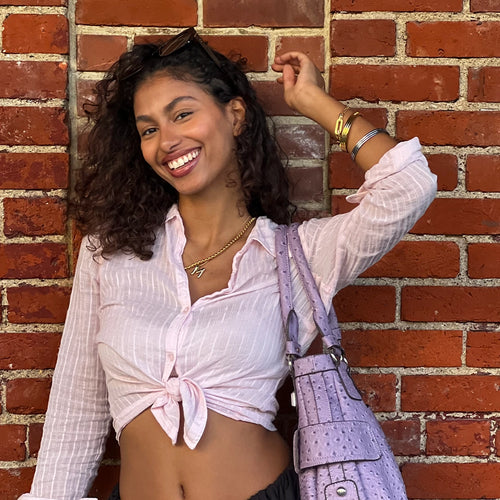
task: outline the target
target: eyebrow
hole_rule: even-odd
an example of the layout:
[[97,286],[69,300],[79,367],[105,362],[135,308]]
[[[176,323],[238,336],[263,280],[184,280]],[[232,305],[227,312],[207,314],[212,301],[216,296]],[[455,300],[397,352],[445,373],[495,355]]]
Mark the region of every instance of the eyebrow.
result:
[[[169,104],[165,106],[164,111],[166,113],[170,113],[179,103],[183,101],[188,100],[197,101],[194,97],[185,95],[187,96],[180,96],[172,100]],[[153,121],[151,117],[148,115],[138,115],[135,120],[137,122],[149,122]]]

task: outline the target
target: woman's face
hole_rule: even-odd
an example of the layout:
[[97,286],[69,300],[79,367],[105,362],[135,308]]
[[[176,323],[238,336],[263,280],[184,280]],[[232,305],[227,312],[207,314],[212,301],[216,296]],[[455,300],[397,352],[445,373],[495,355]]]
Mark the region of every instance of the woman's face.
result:
[[181,196],[185,196],[221,194],[220,189],[227,189],[227,174],[237,170],[237,162],[235,154],[235,137],[239,132],[244,121],[245,109],[241,99],[234,99],[225,105],[221,105],[201,87],[194,83],[178,80],[164,74],[157,74],[139,85],[134,97],[134,110],[137,129],[140,136],[142,153],[146,161],[157,174],[173,186]]

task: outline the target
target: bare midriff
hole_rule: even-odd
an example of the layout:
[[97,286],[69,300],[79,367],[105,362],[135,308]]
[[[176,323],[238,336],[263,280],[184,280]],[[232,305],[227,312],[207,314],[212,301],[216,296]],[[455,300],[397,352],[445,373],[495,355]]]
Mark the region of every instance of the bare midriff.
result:
[[174,446],[171,440],[148,409],[132,420],[122,431],[120,442],[121,455],[120,494],[123,500],[245,500],[275,481],[291,461],[288,446],[277,432],[272,432],[259,425],[235,420],[209,410],[206,428],[202,437],[194,450],[189,449],[182,439],[182,421],[177,442]]

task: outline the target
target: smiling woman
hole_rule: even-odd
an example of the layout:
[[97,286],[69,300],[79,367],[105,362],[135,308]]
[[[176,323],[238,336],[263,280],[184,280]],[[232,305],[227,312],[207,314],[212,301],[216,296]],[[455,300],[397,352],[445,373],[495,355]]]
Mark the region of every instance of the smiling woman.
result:
[[[97,103],[87,109],[93,123],[87,152],[72,211],[85,236],[80,252],[72,296],[55,375],[32,492],[22,500],[79,499],[87,494],[102,455],[110,420],[120,444],[121,462],[120,482],[111,498],[126,500],[299,500],[299,488],[288,447],[273,425],[277,410],[276,392],[288,373],[279,298],[275,235],[278,224],[289,224],[293,209],[288,197],[288,184],[277,146],[267,126],[266,116],[240,66],[208,48],[191,28],[166,46],[136,45],[120,59],[98,86]],[[334,295],[395,245],[424,211],[435,194],[435,179],[428,169],[417,139],[400,144],[324,92],[321,75],[309,58],[299,52],[288,52],[276,58],[273,66],[289,106],[324,127],[368,174],[364,185],[355,197],[361,204],[349,214],[304,222],[299,229],[304,251],[328,311]],[[295,271],[291,287],[297,293],[296,312],[301,321],[300,345],[305,352],[317,333],[299,277]]]

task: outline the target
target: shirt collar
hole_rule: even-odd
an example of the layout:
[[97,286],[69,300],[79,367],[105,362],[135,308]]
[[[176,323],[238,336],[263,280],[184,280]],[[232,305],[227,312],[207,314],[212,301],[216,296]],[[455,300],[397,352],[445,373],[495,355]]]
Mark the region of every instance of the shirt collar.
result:
[[[275,247],[275,231],[277,224],[265,216],[261,216],[257,218],[256,223],[247,241],[255,241],[261,244],[270,255],[274,257],[276,256]],[[176,220],[182,223],[182,218],[180,215],[177,204],[173,204],[167,212],[165,223]]]

